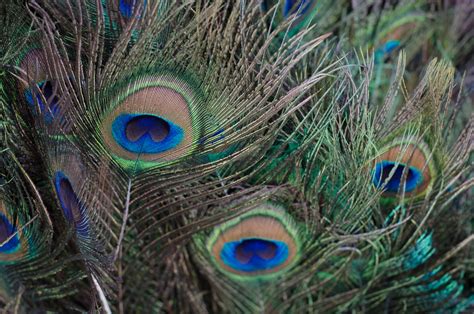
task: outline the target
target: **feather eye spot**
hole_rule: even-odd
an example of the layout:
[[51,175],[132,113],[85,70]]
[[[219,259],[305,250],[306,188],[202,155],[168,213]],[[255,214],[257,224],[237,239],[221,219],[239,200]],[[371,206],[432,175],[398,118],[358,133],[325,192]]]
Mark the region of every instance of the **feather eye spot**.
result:
[[389,161],[383,161],[376,164],[374,173],[373,180],[374,185],[378,188],[382,188],[388,192],[397,193],[400,189],[400,187],[403,182],[403,178],[405,171],[406,173],[405,187],[404,188],[406,192],[412,192],[418,185],[422,183],[423,179],[422,172],[417,168]]
[[15,252],[20,248],[20,241],[17,234],[16,235],[17,230],[9,220],[4,214],[0,213],[0,254],[7,254]]
[[225,243],[221,253],[221,258],[225,264],[234,269],[246,272],[251,272],[267,270],[278,266],[285,262],[288,257],[288,247],[284,242],[259,238],[249,238]]
[[259,208],[234,219],[216,228],[208,241],[208,248],[217,267],[232,278],[248,280],[261,279],[267,279],[288,269],[298,258],[300,252],[297,232],[290,217],[274,205],[264,204]]
[[401,45],[399,44],[401,44],[399,40],[389,40],[383,45],[382,49],[383,53],[388,54],[389,54],[393,51]]
[[20,78],[19,86],[20,92],[23,96],[27,104],[34,110],[42,115],[45,123],[49,124],[60,115],[59,98],[57,92],[57,83],[48,75],[46,57],[43,51],[39,48],[34,48],[27,51],[19,61],[17,64],[20,70],[19,76]]
[[382,45],[375,51],[375,55],[377,59],[381,59],[387,56],[388,56],[400,46],[401,44],[399,40],[389,40]]
[[197,111],[202,99],[195,88],[175,77],[167,76],[148,76],[129,83],[125,89],[120,89],[117,98],[111,103],[111,107],[104,114],[99,127],[104,143],[117,161],[126,169],[136,169],[137,161],[139,161],[138,168],[143,169],[175,161],[190,155],[198,146],[202,133],[202,111]]
[[291,0],[287,0],[285,1],[284,2],[284,6],[283,13],[285,18],[287,18],[291,15],[297,13],[299,17],[307,13],[311,6],[314,1],[310,0],[301,0],[297,1]]
[[429,152],[425,145],[406,143],[406,141],[396,142],[375,160],[372,171],[372,184],[377,188],[383,190],[382,196],[387,197],[391,197],[396,196],[402,193],[409,197],[420,195],[425,192],[432,183],[433,171],[433,163],[428,161]]
[[85,214],[85,208],[74,190],[70,181],[66,175],[59,170],[55,175],[54,183],[57,195],[64,215],[67,221],[75,226],[77,233],[84,236],[87,235],[88,228],[87,227],[87,222]]
[[145,114],[122,114],[115,119],[112,125],[112,134],[115,140],[121,147],[130,152],[135,153],[144,153],[148,154],[159,153],[172,149],[179,145],[183,139],[184,135],[183,129],[177,125],[157,115]]
[[[52,120],[59,115],[59,99],[55,91],[54,83],[50,81],[45,81],[37,84],[37,92],[31,88],[25,90],[25,98],[30,107],[35,108],[38,104],[39,110],[44,115],[45,123],[51,123]],[[42,98],[47,99],[45,104]]]
[[148,115],[141,115],[133,118],[127,123],[126,130],[126,136],[130,141],[135,142],[144,136],[149,135],[153,141],[158,142],[163,141],[169,134],[170,128],[170,124],[165,120],[159,117],[152,116]]
[[[119,10],[122,16],[126,18],[131,18],[133,15],[135,8],[138,4],[138,0],[119,0]],[[142,9],[145,9],[147,4],[147,0],[145,0],[142,6]]]
[[[11,214],[12,210],[9,210],[10,206],[0,198],[0,265],[13,264],[20,260],[31,257],[34,253],[34,251],[29,242],[28,235],[29,231],[28,227],[22,228],[18,228],[22,225],[19,217],[13,218]],[[18,211],[20,217],[22,211]]]

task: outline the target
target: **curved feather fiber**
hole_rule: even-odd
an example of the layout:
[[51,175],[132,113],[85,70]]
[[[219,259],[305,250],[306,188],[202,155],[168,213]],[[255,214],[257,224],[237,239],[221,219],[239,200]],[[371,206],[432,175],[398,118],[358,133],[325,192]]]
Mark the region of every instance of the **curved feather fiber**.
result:
[[305,27],[308,27],[312,21],[316,12],[316,7],[317,1],[307,0],[301,1],[262,1],[261,7],[263,12],[267,14],[271,25],[277,25],[282,23],[286,20],[290,22],[288,29],[284,31],[290,36],[297,34],[299,30]]

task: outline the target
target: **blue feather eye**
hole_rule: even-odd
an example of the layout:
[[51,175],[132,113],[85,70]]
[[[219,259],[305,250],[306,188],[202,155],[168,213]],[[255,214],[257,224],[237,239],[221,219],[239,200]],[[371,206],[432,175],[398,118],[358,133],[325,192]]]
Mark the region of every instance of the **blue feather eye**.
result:
[[196,95],[195,90],[183,81],[169,76],[150,76],[130,83],[126,89],[119,93],[115,101],[111,103],[111,108],[104,115],[99,128],[105,143],[116,159],[126,168],[135,168],[137,160],[141,169],[173,161],[191,154],[198,144],[203,132],[201,120],[204,112],[196,112],[202,100]]
[[[220,144],[224,141],[225,137],[225,130],[222,128],[220,128],[216,131],[212,132],[208,135],[202,137],[198,142],[201,145],[205,147],[209,147],[213,145]],[[215,148],[207,154],[207,160],[214,161],[224,158],[229,155],[237,149],[237,144],[232,144],[230,145],[223,145],[219,147]]]
[[405,191],[408,192],[412,192],[418,185],[422,183],[423,177],[422,172],[416,168],[390,161],[385,161],[385,160],[376,164],[374,173],[373,177],[373,181],[374,185],[378,188],[382,188],[388,192],[394,193],[398,192],[402,183],[402,176],[404,172],[406,172]]
[[[138,4],[138,0],[119,0],[119,10],[123,17],[127,18],[131,18],[135,9],[135,8]],[[142,6],[142,10],[146,9],[147,4],[147,0],[144,0],[144,2]],[[139,14],[138,17],[140,16]]]
[[407,197],[417,196],[425,192],[432,182],[432,165],[428,161],[428,153],[426,148],[422,145],[416,144],[410,144],[409,140],[400,142],[398,141],[393,144],[381,155],[376,159],[372,174],[372,182],[376,188],[383,190],[382,196],[389,197],[395,196],[403,190]]
[[224,244],[220,256],[222,261],[231,268],[245,272],[250,272],[261,271],[271,269],[281,265],[288,259],[288,247],[284,242],[259,238],[251,238],[249,239],[243,239],[239,241],[228,242]]
[[43,52],[40,48],[29,49],[18,62],[17,66],[21,69],[20,74],[20,91],[24,96],[27,103],[33,110],[39,110],[43,117],[45,122],[49,124],[60,115],[60,111],[59,98],[57,94],[57,85],[50,77],[47,70],[46,58]]
[[170,121],[156,115],[144,114],[123,114],[114,119],[112,126],[112,133],[114,138],[120,146],[130,152],[137,153],[145,153],[147,154],[164,152],[179,145],[183,139],[184,135],[183,129]]
[[393,51],[398,47],[400,46],[400,41],[398,40],[389,40],[383,45],[382,50],[385,54],[389,54]]
[[[42,92],[35,91],[30,88],[30,89],[25,90],[25,97],[28,104],[33,108],[38,104],[40,112],[44,114],[44,118],[46,123],[51,123],[54,118],[59,114],[59,106],[58,104],[59,100],[54,90],[54,84],[50,81],[43,81],[45,82],[38,83],[37,88]],[[46,103],[44,103],[42,96],[46,99]]]
[[389,55],[396,49],[400,46],[400,41],[398,40],[389,40],[386,42],[375,51],[375,55],[377,59],[381,59]]
[[[0,213],[0,244],[3,243],[14,234],[18,231],[12,224],[9,220],[4,214]],[[0,254],[7,254],[12,253],[18,250],[20,246],[20,241],[17,234],[15,235],[2,246],[0,246]]]
[[212,144],[217,143],[225,138],[224,134],[223,136],[224,130],[225,129],[221,128],[216,131],[211,133],[211,134],[200,139],[199,142],[201,144]]
[[295,34],[299,29],[307,25],[306,21],[309,22],[316,12],[314,9],[317,1],[315,0],[291,0],[279,1],[271,0],[267,0],[262,2],[261,7],[264,12],[268,10],[277,4],[279,5],[277,12],[274,19],[277,25],[283,21],[293,17],[296,15],[296,19],[291,23],[289,35],[291,36]]
[[232,278],[249,280],[264,279],[277,275],[284,271],[298,259],[300,245],[297,236],[297,232],[290,217],[280,209],[270,204],[263,204],[257,209],[217,227],[209,239],[208,244],[209,251],[212,255],[217,267]]
[[88,226],[87,217],[85,213],[85,206],[82,204],[74,190],[68,177],[62,172],[58,170],[54,177],[54,183],[57,195],[64,215],[67,221],[71,224],[75,226],[76,231],[78,235],[83,236],[88,236]]
[[297,1],[291,0],[285,0],[284,3],[283,13],[285,18],[288,18],[291,14],[296,13],[297,13],[299,17],[307,13],[311,6],[314,1],[308,0],[301,0]]
[[0,244],[4,244],[0,248],[0,265],[5,264],[10,264],[29,257],[34,254],[34,253],[25,234],[28,234],[28,228],[23,229],[16,226],[22,226],[18,217],[15,222],[9,213],[13,211],[7,209],[7,204],[0,198]]

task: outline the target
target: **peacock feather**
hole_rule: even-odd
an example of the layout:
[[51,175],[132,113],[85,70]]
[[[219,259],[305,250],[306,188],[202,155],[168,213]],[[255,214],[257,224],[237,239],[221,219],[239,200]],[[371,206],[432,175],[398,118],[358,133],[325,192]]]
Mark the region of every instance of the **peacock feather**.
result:
[[472,7],[464,1],[351,1],[335,5],[333,1],[119,0],[7,0],[0,4],[0,304],[6,312],[203,313],[464,313],[474,309],[472,247],[472,160],[474,124],[469,70],[472,62]]

